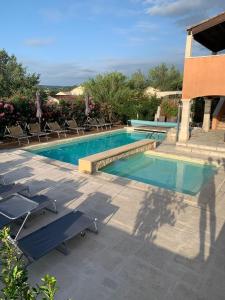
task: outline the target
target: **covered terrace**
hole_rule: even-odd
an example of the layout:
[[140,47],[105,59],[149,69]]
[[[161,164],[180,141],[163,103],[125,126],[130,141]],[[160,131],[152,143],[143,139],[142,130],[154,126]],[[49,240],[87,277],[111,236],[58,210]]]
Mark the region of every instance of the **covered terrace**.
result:
[[[185,55],[184,72],[182,98],[182,115],[179,133],[179,142],[187,142],[190,137],[190,124],[191,106],[193,102],[202,97],[205,101],[203,123],[202,127],[205,132],[208,132],[211,128],[211,120],[213,129],[225,129],[225,123],[223,124],[224,111],[225,105],[225,75],[224,71],[225,63],[225,56],[222,52],[225,48],[225,12],[224,12],[210,19],[204,21],[187,29],[187,35]],[[210,51],[210,55],[194,57],[192,56],[193,40],[195,40]],[[213,113],[211,110],[212,102],[216,97],[218,99],[218,103]]]

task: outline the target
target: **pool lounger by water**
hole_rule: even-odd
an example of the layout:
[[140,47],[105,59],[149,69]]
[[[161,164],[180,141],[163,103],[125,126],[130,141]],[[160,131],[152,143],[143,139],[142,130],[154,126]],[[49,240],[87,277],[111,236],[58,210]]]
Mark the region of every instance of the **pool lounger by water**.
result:
[[41,228],[22,238],[18,240],[17,244],[19,248],[23,253],[30,263],[39,259],[53,250],[57,249],[65,254],[69,253],[66,243],[67,241],[80,234],[85,234],[85,231],[88,230],[98,233],[97,223],[97,219],[90,218],[90,217],[80,211],[73,211],[56,220]]

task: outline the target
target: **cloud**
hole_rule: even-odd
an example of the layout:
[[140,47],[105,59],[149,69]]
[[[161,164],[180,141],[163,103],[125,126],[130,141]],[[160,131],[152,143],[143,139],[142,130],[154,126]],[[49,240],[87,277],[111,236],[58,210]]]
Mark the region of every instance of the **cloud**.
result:
[[160,59],[119,59],[115,58],[101,59],[84,63],[83,64],[76,62],[70,61],[72,62],[52,63],[48,62],[39,60],[33,60],[21,59],[22,63],[28,68],[29,72],[33,72],[41,74],[41,84],[54,85],[70,85],[79,84],[85,81],[90,78],[95,77],[97,74],[115,71],[121,72],[127,75],[129,75],[137,70],[141,70],[146,73],[152,67],[156,65],[165,61],[170,64],[174,64],[181,68],[182,68],[183,54],[174,56],[174,60],[171,60],[165,57]]
[[30,72],[34,72],[40,74],[41,84],[58,85],[72,85],[78,83],[80,83],[97,74],[95,69],[87,67],[86,65],[82,65],[76,62],[70,61],[72,62],[66,62],[58,63],[50,62],[42,60],[36,60],[20,59]]
[[25,45],[32,47],[41,47],[51,45],[56,41],[52,38],[29,38],[31,39],[27,39],[24,41]]
[[174,18],[175,22],[180,25],[189,25],[200,21],[205,18],[207,18],[212,15],[216,13],[221,12],[225,9],[225,0],[215,0],[211,1],[207,0],[144,0],[143,2],[146,6],[146,12],[153,16],[162,16]]
[[134,16],[143,15],[144,9],[142,8],[138,9],[136,4],[134,8],[134,4],[137,2],[130,2],[133,3],[130,8],[122,3],[119,8],[115,0],[84,0],[82,1],[65,1],[58,5],[54,7],[47,7],[47,6],[40,11],[40,15],[50,22],[58,22],[77,19],[92,20],[101,16],[111,16],[121,18],[125,18]]
[[129,27],[118,27],[113,29],[116,34],[123,35],[125,38],[127,43],[134,46],[138,45],[142,45],[148,43],[149,41],[156,40],[157,38],[158,33],[154,35],[157,29],[157,25],[153,23],[146,21],[140,21]]

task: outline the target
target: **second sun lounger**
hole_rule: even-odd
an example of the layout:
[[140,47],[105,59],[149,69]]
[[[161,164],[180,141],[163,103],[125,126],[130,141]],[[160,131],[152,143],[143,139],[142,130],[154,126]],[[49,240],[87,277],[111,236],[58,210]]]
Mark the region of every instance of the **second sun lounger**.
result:
[[0,229],[7,225],[9,225],[19,220],[20,219],[24,220],[20,229],[19,232],[21,231],[27,219],[30,214],[35,213],[41,210],[46,209],[51,211],[57,213],[56,201],[53,200],[44,195],[38,195],[30,197],[27,197],[20,194],[13,194],[0,200]]
[[48,132],[53,133],[57,133],[59,139],[60,137],[60,133],[64,133],[65,138],[66,136],[66,132],[67,134],[68,130],[64,129],[63,130],[57,122],[49,122],[49,123],[47,122],[45,126],[45,131]]
[[41,130],[40,124],[36,123],[29,123],[31,124],[27,125],[28,130],[30,135],[38,138],[39,142],[41,137],[45,137],[46,139],[47,140],[48,140],[48,136],[50,133],[45,132]]
[[69,130],[73,130],[77,132],[77,134],[79,134],[81,130],[84,135],[85,127],[79,127],[75,119],[71,119],[73,120],[66,120],[65,123],[67,129]]
[[18,183],[13,183],[7,184],[3,175],[0,175],[0,201],[2,197],[3,198],[4,198],[12,194],[16,193],[20,193],[24,195],[30,195],[30,191],[28,186]]
[[92,128],[92,127],[97,129],[99,132],[99,128],[101,128],[102,131],[104,129],[104,125],[98,123],[96,119],[92,119],[90,118],[86,124],[88,127]]
[[19,193],[25,195],[29,195],[29,187],[23,185],[18,183],[14,183],[10,184],[4,184],[6,185],[0,184],[0,201],[2,197],[3,198],[4,198],[10,195],[15,193]]
[[65,254],[69,253],[66,243],[67,241],[80,234],[84,234],[86,230],[89,230],[98,233],[97,223],[97,219],[90,218],[90,217],[80,211],[73,211],[47,225],[22,238],[17,241],[17,245],[27,259],[29,263],[37,260],[50,252],[55,249],[57,249]]

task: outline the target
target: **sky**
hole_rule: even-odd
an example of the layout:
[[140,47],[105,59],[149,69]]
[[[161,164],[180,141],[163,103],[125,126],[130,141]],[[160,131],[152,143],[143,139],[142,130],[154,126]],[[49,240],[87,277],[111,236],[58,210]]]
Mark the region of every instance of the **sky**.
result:
[[[0,0],[1,6],[1,14],[0,23],[1,31],[0,36],[1,46],[10,54],[15,54],[19,62],[24,64],[29,72],[35,72],[40,74],[41,84],[54,85],[72,85],[80,83],[103,72],[119,71],[129,75],[133,72],[140,70],[146,73],[149,69],[162,62],[174,64],[182,70],[187,26],[191,25],[225,10],[225,0],[10,0],[6,1]],[[196,54],[204,51],[199,45],[195,45]]]

